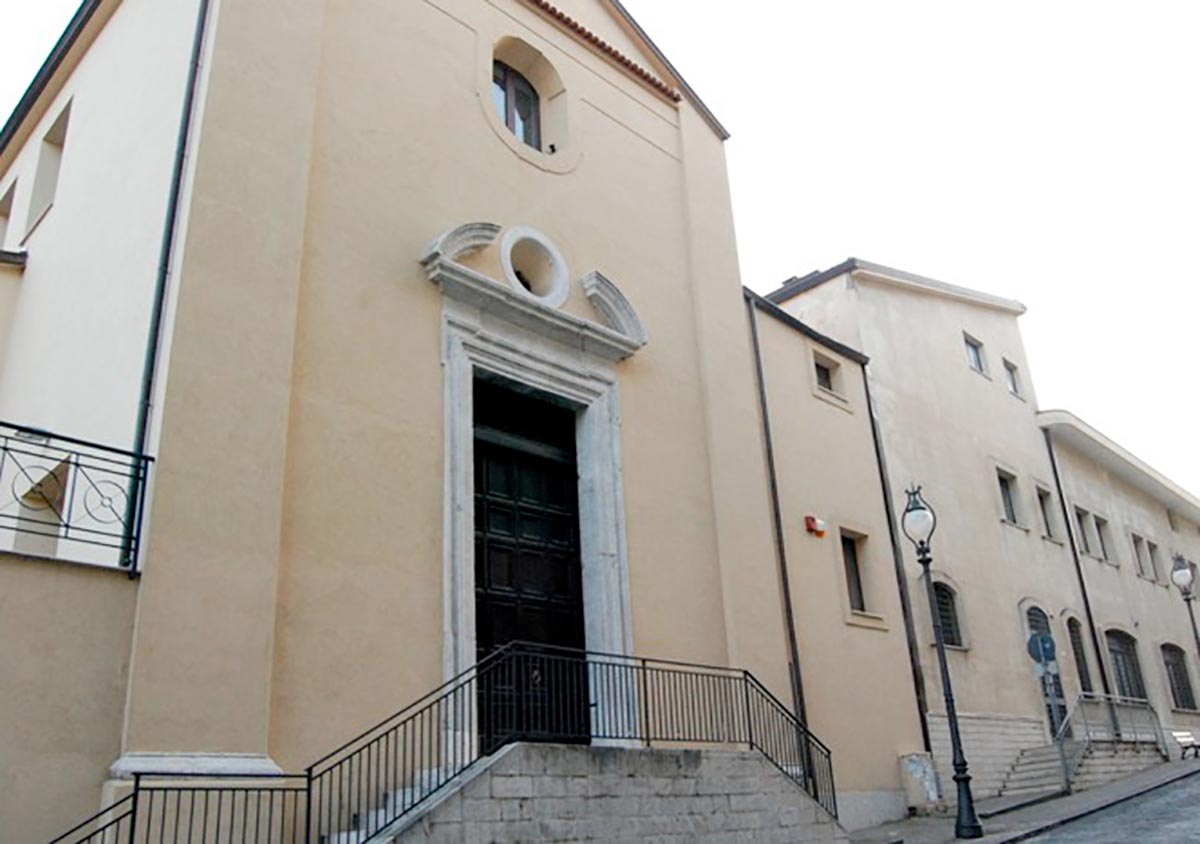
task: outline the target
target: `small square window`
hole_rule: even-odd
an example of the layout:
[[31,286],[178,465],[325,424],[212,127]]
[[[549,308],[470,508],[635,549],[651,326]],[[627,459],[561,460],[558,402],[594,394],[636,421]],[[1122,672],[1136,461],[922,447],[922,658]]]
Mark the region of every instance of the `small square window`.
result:
[[1053,539],[1055,538],[1053,511],[1053,497],[1050,491],[1039,486],[1037,490],[1039,508],[1045,537]]
[[965,346],[968,362],[971,368],[980,373],[985,373],[985,361],[983,349],[983,344],[969,335],[964,334],[964,338]]
[[1002,470],[998,470],[997,475],[1005,521],[1014,524],[1019,524],[1019,514],[1016,501],[1016,477]]
[[1007,385],[1011,394],[1015,396],[1021,396],[1020,381],[1017,365],[1005,359],[1004,364]]
[[860,555],[863,538],[843,531],[841,535],[842,554],[845,571],[849,602],[851,609],[858,612],[866,612],[867,608],[861,573]]
[[831,393],[839,397],[844,397],[841,370],[841,366],[836,360],[814,351],[813,356],[813,370],[817,386],[821,390]]

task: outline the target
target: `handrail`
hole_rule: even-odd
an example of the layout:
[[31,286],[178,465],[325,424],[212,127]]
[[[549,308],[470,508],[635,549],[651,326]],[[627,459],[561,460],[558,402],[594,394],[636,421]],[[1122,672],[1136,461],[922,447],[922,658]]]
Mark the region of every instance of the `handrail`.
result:
[[[1076,698],[1054,737],[1056,743],[1071,738],[1082,743],[1082,750],[1072,770],[1072,775],[1088,749],[1097,741],[1144,743],[1144,736],[1149,735],[1162,752],[1166,753],[1166,745],[1161,722],[1156,710],[1148,699],[1083,691]],[[1099,717],[1088,718],[1088,708],[1103,710]]]
[[367,844],[442,792],[477,762],[516,741],[586,743],[596,740],[650,745],[734,745],[754,750],[804,790],[835,818],[837,809],[830,750],[752,674],[744,670],[516,642],[503,647],[309,765],[303,774],[262,775],[136,774],[132,793],[50,844],[109,844],[113,810],[121,810],[117,829],[130,844],[163,844],[167,841],[225,841],[225,833],[248,844]]

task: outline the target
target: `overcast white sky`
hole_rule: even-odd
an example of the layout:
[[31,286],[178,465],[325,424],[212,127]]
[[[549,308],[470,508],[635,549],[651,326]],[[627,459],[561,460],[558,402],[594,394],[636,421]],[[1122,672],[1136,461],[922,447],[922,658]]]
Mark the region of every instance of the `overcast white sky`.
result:
[[[623,0],[734,136],[727,146],[744,283],[764,293],[788,277],[857,257],[1021,300],[1030,307],[1022,326],[1040,406],[1068,408],[1195,493],[1200,494],[1196,352],[1200,331],[1200,293],[1193,253],[1200,222],[1200,2],[1139,2],[858,0],[789,3],[779,0]],[[79,0],[0,0],[0,111],[7,116],[74,10]]]

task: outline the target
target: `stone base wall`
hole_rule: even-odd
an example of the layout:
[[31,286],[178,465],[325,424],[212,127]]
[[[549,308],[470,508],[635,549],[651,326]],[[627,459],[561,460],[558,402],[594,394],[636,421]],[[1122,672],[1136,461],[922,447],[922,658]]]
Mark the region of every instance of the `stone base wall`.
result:
[[[959,714],[959,722],[964,750],[972,779],[972,794],[977,799],[998,795],[1006,774],[1011,769],[1022,749],[1047,744],[1049,740],[1045,723],[1039,719],[1000,715]],[[928,720],[931,745],[944,799],[950,803],[956,802],[948,721],[942,713],[929,713]]]
[[516,744],[498,753],[459,787],[381,841],[408,842],[481,842],[694,841],[794,842],[800,844],[847,841],[846,832],[800,788],[757,753]]

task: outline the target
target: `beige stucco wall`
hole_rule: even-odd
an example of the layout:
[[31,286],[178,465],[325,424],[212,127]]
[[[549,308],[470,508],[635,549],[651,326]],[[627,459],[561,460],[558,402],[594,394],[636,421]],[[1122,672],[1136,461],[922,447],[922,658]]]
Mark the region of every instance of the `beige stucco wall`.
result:
[[96,811],[107,768],[119,751],[136,587],[124,574],[97,568],[33,560],[4,553],[0,559],[0,683],[0,840],[6,844],[49,840],[71,826],[69,819],[81,820]]
[[[779,485],[781,507],[810,726],[833,749],[843,820],[851,828],[902,815],[907,807],[898,776],[900,755],[923,751],[922,739],[880,475],[875,455],[862,366],[815,342],[769,314],[760,311],[758,321]],[[860,537],[860,567],[867,613],[851,610],[840,541],[842,529]],[[835,384],[842,397],[824,391],[816,384],[813,351],[838,364]],[[804,516],[817,515],[829,528],[824,539],[805,531]]]

